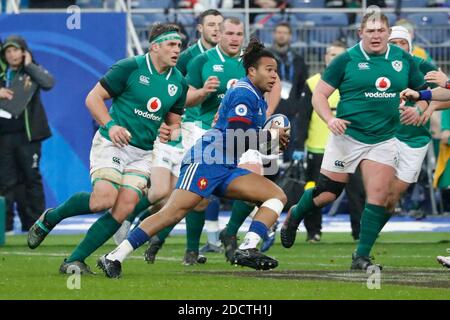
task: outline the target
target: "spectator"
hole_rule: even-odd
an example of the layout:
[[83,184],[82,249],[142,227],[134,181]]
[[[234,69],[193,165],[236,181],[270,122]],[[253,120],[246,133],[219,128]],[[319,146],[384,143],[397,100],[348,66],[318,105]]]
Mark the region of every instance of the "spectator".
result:
[[[269,49],[273,52],[278,64],[278,72],[282,86],[281,99],[277,109],[277,113],[281,113],[287,116],[290,120],[292,132],[297,132],[297,122],[296,117],[299,112],[299,101],[305,86],[305,82],[308,77],[308,69],[303,57],[296,52],[291,46],[292,38],[292,28],[288,22],[280,22],[275,28],[273,34],[273,46]],[[293,135],[287,150],[284,153],[284,160],[287,161],[291,160],[294,150],[299,150],[298,140]]]
[[[18,36],[12,36],[7,38],[1,52],[2,57],[6,63],[6,70],[5,75],[0,82],[0,132],[0,149],[2,153],[0,160],[0,195],[6,197],[7,216],[13,214],[14,191],[21,178],[25,186],[26,210],[27,218],[22,220],[24,231],[28,230],[31,225],[40,215],[45,208],[45,201],[41,175],[39,169],[39,164],[41,156],[41,142],[51,135],[45,112],[40,97],[40,89],[48,90],[53,87],[53,78],[48,72],[35,63],[24,39]],[[11,222],[7,227],[7,231],[12,230]]]
[[428,62],[433,63],[433,61],[430,55],[425,49],[418,45],[414,44],[414,25],[413,23],[406,19],[401,19],[396,22],[396,26],[402,26],[407,29],[411,36],[412,42],[413,40],[412,49],[412,55],[419,57],[427,61]]

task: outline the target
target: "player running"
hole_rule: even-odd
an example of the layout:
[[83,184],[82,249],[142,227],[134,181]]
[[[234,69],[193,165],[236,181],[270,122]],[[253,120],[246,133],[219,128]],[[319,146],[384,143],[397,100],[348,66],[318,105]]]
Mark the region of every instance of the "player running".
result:
[[[297,205],[291,207],[281,230],[281,242],[284,247],[289,248],[294,244],[298,226],[305,216],[315,208],[321,208],[333,201],[340,195],[348,180],[348,176],[360,166],[367,195],[366,205],[362,215],[360,237],[357,249],[352,256],[351,269],[365,270],[373,264],[370,257],[370,251],[379,233],[390,215],[386,211],[386,204],[388,193],[386,186],[391,184],[394,177],[397,158],[397,149],[394,137],[399,121],[400,92],[409,85],[416,88],[424,84],[423,78],[410,54],[397,47],[388,44],[390,30],[387,16],[373,10],[363,17],[359,33],[361,41],[342,55],[335,58],[325,71],[313,94],[312,102],[315,110],[327,124],[333,134],[330,138],[324,154],[320,177],[316,187],[306,190]],[[328,97],[338,88],[341,96],[336,117],[330,111]]]
[[[29,248],[36,248],[45,238],[48,233],[63,219],[76,215],[98,212],[112,208],[112,212],[106,212],[90,227],[84,239],[67,259],[61,264],[60,273],[66,273],[73,266],[78,267],[81,273],[93,273],[84,261],[90,255],[116,232],[127,217],[134,209],[140,198],[145,197],[150,173],[153,145],[158,135],[158,130],[163,120],[169,125],[180,123],[188,89],[186,81],[180,72],[175,67],[180,53],[181,41],[178,28],[167,24],[158,24],[152,28],[150,36],[150,48],[147,54],[129,58],[117,62],[96,85],[87,96],[86,104],[93,116],[101,126],[93,140],[90,157],[91,177],[93,188],[92,193],[82,192],[75,194],[57,208],[46,210],[30,230],[28,237]],[[113,98],[113,102],[109,113],[104,101]]]
[[[286,201],[285,193],[275,184],[262,176],[237,167],[238,157],[252,146],[257,147],[262,143],[270,142],[277,143],[284,149],[287,145],[289,137],[285,128],[261,130],[264,123],[267,105],[262,93],[271,91],[277,79],[277,63],[272,53],[265,49],[258,41],[253,39],[247,48],[243,57],[243,63],[247,76],[239,81],[234,88],[228,91],[224,98],[220,109],[217,124],[210,130],[188,151],[182,165],[180,177],[175,190],[161,211],[145,220],[131,233],[129,237],[110,253],[102,256],[98,261],[98,265],[108,277],[115,278],[120,277],[122,263],[127,256],[147,241],[153,235],[163,228],[181,220],[190,209],[212,194],[259,203],[261,205],[242,244],[236,252],[232,262],[236,264],[258,269],[271,269],[278,265],[277,261],[260,253],[256,248],[261,238],[267,233],[268,229],[277,219]],[[254,137],[256,141],[252,141],[249,137]]]

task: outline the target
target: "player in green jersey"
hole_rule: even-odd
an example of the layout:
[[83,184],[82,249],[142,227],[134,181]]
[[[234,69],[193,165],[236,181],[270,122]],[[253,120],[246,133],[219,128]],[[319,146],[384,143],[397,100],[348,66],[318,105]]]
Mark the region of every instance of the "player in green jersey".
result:
[[[421,115],[425,113],[425,124],[420,123],[417,125],[408,125],[400,124],[396,134],[396,140],[398,151],[398,162],[396,168],[396,177],[391,185],[386,208],[392,214],[401,196],[407,189],[411,183],[417,182],[424,158],[426,156],[431,138],[429,117],[434,109],[433,105],[429,107],[426,101],[419,101],[416,103],[407,103],[408,106],[416,106],[417,112]],[[411,36],[406,28],[399,26],[394,26],[390,35],[389,42],[398,46],[407,52],[411,54]],[[424,74],[438,69],[434,65],[418,57],[413,56],[414,61],[418,64],[420,71]]]
[[[157,137],[159,128],[163,121],[170,125],[175,125],[180,122],[184,107],[188,88],[186,81],[182,75],[175,67],[180,53],[181,41],[178,29],[171,25],[158,24],[153,27],[150,36],[150,48],[147,54],[129,58],[117,62],[94,87],[86,98],[86,105],[93,116],[101,126],[94,138],[91,150],[90,162],[93,190],[90,194],[85,192],[75,194],[57,208],[46,210],[29,232],[28,243],[31,248],[36,248],[50,231],[62,220],[71,216],[106,210],[112,208],[111,212],[106,212],[91,226],[85,237],[68,259],[64,261],[60,268],[61,273],[72,272],[75,267],[82,273],[92,273],[84,260],[112,236],[146,193],[150,172],[153,144]],[[114,99],[109,113],[105,104],[107,99]]]
[[[313,94],[312,102],[315,110],[326,123],[333,134],[330,138],[325,152],[318,184],[315,188],[306,190],[298,204],[290,209],[281,230],[281,238],[283,246],[289,248],[294,244],[298,226],[304,217],[317,207],[323,207],[336,199],[341,193],[348,180],[348,176],[360,166],[367,194],[367,198],[361,221],[360,240],[356,251],[352,257],[351,269],[365,270],[373,264],[369,257],[371,249],[382,227],[389,216],[385,209],[388,193],[386,184],[390,185],[394,177],[397,152],[394,137],[399,121],[400,92],[409,85],[416,88],[424,84],[423,78],[410,54],[397,47],[388,44],[390,29],[387,17],[379,12],[373,11],[366,14],[362,19],[359,34],[361,41],[341,55],[335,58],[325,71]],[[338,88],[341,96],[335,117],[331,112],[328,103],[328,97]]]
[[[141,206],[137,206],[135,211],[114,236],[114,239],[117,244],[123,241],[127,235],[135,216],[139,215],[139,219],[142,220],[148,216],[160,210],[172,191],[178,178],[180,165],[181,161],[186,150],[186,142],[183,143],[183,135],[180,133],[184,132],[188,140],[192,140],[189,134],[182,130],[177,130],[180,132],[175,140],[172,140],[167,143],[162,143],[157,140],[155,146],[154,158],[152,162],[152,166],[151,185],[156,187],[151,187],[148,195],[149,199],[149,203],[157,203],[140,214]],[[184,76],[187,71],[187,67],[196,56],[215,46],[220,39],[220,33],[219,26],[223,19],[221,13],[216,10],[207,10],[199,16],[199,23],[196,27],[200,34],[200,39],[182,53],[177,63],[177,67]],[[195,243],[197,238],[197,233],[201,233],[203,227],[203,223],[196,223],[198,219],[203,220],[200,215],[194,214],[188,214],[186,220],[187,238],[188,244],[194,240],[194,244],[188,245],[188,249],[191,247],[196,247]],[[150,263],[154,262],[156,253],[162,245],[165,239],[174,227],[168,227],[152,238],[149,249],[145,253],[145,260]],[[185,110],[181,126],[182,128],[189,127],[190,123],[193,125],[198,112],[198,108],[187,101],[188,106]],[[189,265],[197,263],[196,250],[187,250],[182,263]],[[210,92],[216,89],[215,80],[211,81],[205,81],[204,85],[201,89],[201,93],[206,96]],[[204,261],[204,257],[200,257],[199,261]],[[162,128],[167,127],[163,123]]]

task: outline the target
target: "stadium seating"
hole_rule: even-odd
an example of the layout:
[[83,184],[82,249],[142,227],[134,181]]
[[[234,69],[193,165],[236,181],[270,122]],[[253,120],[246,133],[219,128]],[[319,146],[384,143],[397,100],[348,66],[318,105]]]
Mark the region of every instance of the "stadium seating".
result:
[[259,14],[255,16],[254,24],[257,31],[257,35],[260,40],[267,45],[272,45],[272,34],[275,27],[278,23],[282,22],[286,22],[290,23],[293,28],[292,42],[298,42],[298,34],[295,27],[297,24],[297,20],[295,15],[283,14],[276,14],[272,15],[268,14]]
[[348,18],[346,14],[342,13],[332,13],[328,14],[306,14],[304,18],[306,26],[311,27],[308,32],[307,40],[310,45],[315,45],[319,46],[328,44],[340,38],[346,34],[343,28],[348,27]]
[[103,6],[103,0],[77,0],[76,3],[80,8],[102,8]]
[[169,0],[170,1],[150,0],[138,0],[140,1],[136,1],[136,8],[140,8],[145,9],[143,8],[163,9],[173,7],[174,7],[174,0],[173,1]]
[[428,13],[424,14],[420,13],[415,13],[407,15],[407,19],[414,23],[416,27],[415,32],[415,41],[422,43],[426,45],[429,44],[442,43],[447,41],[449,33],[449,26],[448,19],[449,17],[447,13]]
[[[288,3],[291,8],[324,8],[325,6],[325,0],[288,0]],[[301,20],[302,19],[304,19],[305,13],[296,13],[297,18]]]

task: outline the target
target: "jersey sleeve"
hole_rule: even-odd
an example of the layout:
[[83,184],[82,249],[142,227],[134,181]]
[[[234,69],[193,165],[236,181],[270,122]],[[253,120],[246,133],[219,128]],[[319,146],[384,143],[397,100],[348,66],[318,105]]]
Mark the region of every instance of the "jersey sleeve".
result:
[[409,73],[409,78],[408,87],[413,89],[417,89],[421,87],[425,84],[424,75],[421,71],[420,72],[419,66],[414,60],[411,54],[405,52],[403,58],[408,62],[410,66]]
[[230,97],[226,106],[225,114],[228,122],[242,122],[250,125],[253,123],[254,119],[258,112],[258,104],[257,97],[250,91],[246,89],[242,88],[236,88]]
[[127,85],[128,79],[132,72],[137,68],[137,64],[134,58],[127,58],[119,61],[111,67],[107,73],[100,79],[100,83],[110,95],[112,97],[120,95],[125,89]]
[[334,88],[338,88],[343,80],[347,63],[350,61],[350,55],[346,52],[341,54],[333,59],[329,66],[325,70],[322,79],[328,84]]
[[206,62],[207,58],[206,54],[201,54],[193,59],[191,63],[188,65],[186,79],[188,83],[188,84],[197,89],[201,88],[203,87],[203,83],[202,72],[203,66]]
[[188,88],[188,85],[186,79],[183,77],[181,81],[182,92],[180,98],[176,101],[172,107],[171,106],[170,112],[175,113],[181,115],[184,113],[184,108],[186,100]]

